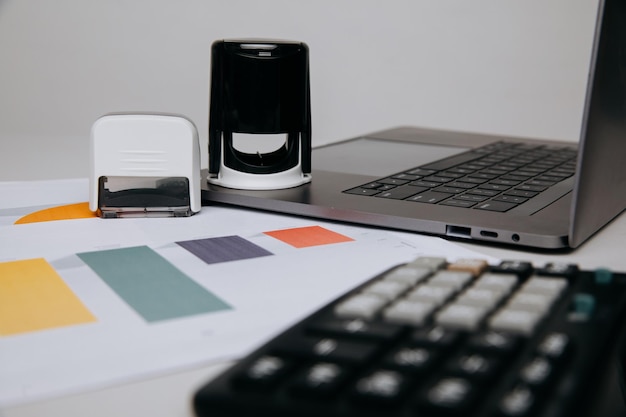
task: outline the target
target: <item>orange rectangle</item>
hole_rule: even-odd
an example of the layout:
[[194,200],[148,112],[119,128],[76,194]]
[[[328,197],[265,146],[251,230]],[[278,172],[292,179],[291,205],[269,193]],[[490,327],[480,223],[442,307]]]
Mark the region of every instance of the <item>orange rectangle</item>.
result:
[[266,232],[264,233],[297,248],[303,248],[307,247],[338,243],[353,241],[354,239],[319,226],[310,226],[308,227],[302,227]]
[[96,319],[77,297],[48,262],[41,258],[0,263],[0,335],[9,335],[97,321]]

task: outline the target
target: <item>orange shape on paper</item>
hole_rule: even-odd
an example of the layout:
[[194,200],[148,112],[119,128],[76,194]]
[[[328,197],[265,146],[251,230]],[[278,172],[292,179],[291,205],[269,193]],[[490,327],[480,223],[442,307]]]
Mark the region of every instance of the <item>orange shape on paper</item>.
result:
[[354,239],[338,233],[329,230],[319,226],[311,226],[307,227],[304,227],[265,232],[264,233],[297,248],[301,248],[345,242],[354,241]]
[[13,224],[23,224],[41,222],[60,220],[65,220],[96,217],[98,215],[89,209],[89,202],[82,202],[84,203],[79,203],[49,208],[34,212],[20,218]]

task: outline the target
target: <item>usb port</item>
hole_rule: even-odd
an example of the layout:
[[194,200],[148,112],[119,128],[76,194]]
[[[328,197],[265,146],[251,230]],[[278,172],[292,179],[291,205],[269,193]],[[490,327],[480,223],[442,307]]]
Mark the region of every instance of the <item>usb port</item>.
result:
[[446,225],[446,235],[454,237],[460,237],[467,238],[471,237],[471,228],[467,227],[459,226]]

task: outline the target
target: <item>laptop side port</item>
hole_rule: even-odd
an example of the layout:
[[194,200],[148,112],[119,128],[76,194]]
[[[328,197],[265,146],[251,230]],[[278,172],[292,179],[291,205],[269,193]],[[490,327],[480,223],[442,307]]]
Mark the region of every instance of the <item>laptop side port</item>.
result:
[[471,228],[467,227],[459,226],[446,225],[446,235],[448,236],[466,238],[470,238],[471,236]]
[[480,232],[480,236],[484,237],[493,238],[498,238],[498,234],[497,232],[481,230]]

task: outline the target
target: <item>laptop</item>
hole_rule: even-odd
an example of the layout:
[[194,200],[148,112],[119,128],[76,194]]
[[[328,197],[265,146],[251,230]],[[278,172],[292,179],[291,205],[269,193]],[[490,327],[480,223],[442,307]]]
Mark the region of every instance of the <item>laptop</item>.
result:
[[579,145],[574,144],[408,127],[396,127],[312,149],[312,182],[289,189],[263,191],[235,190],[203,182],[202,196],[205,203],[221,203],[270,211],[434,235],[534,248],[553,249],[576,248],[626,208],[626,2],[622,0],[600,1]]

